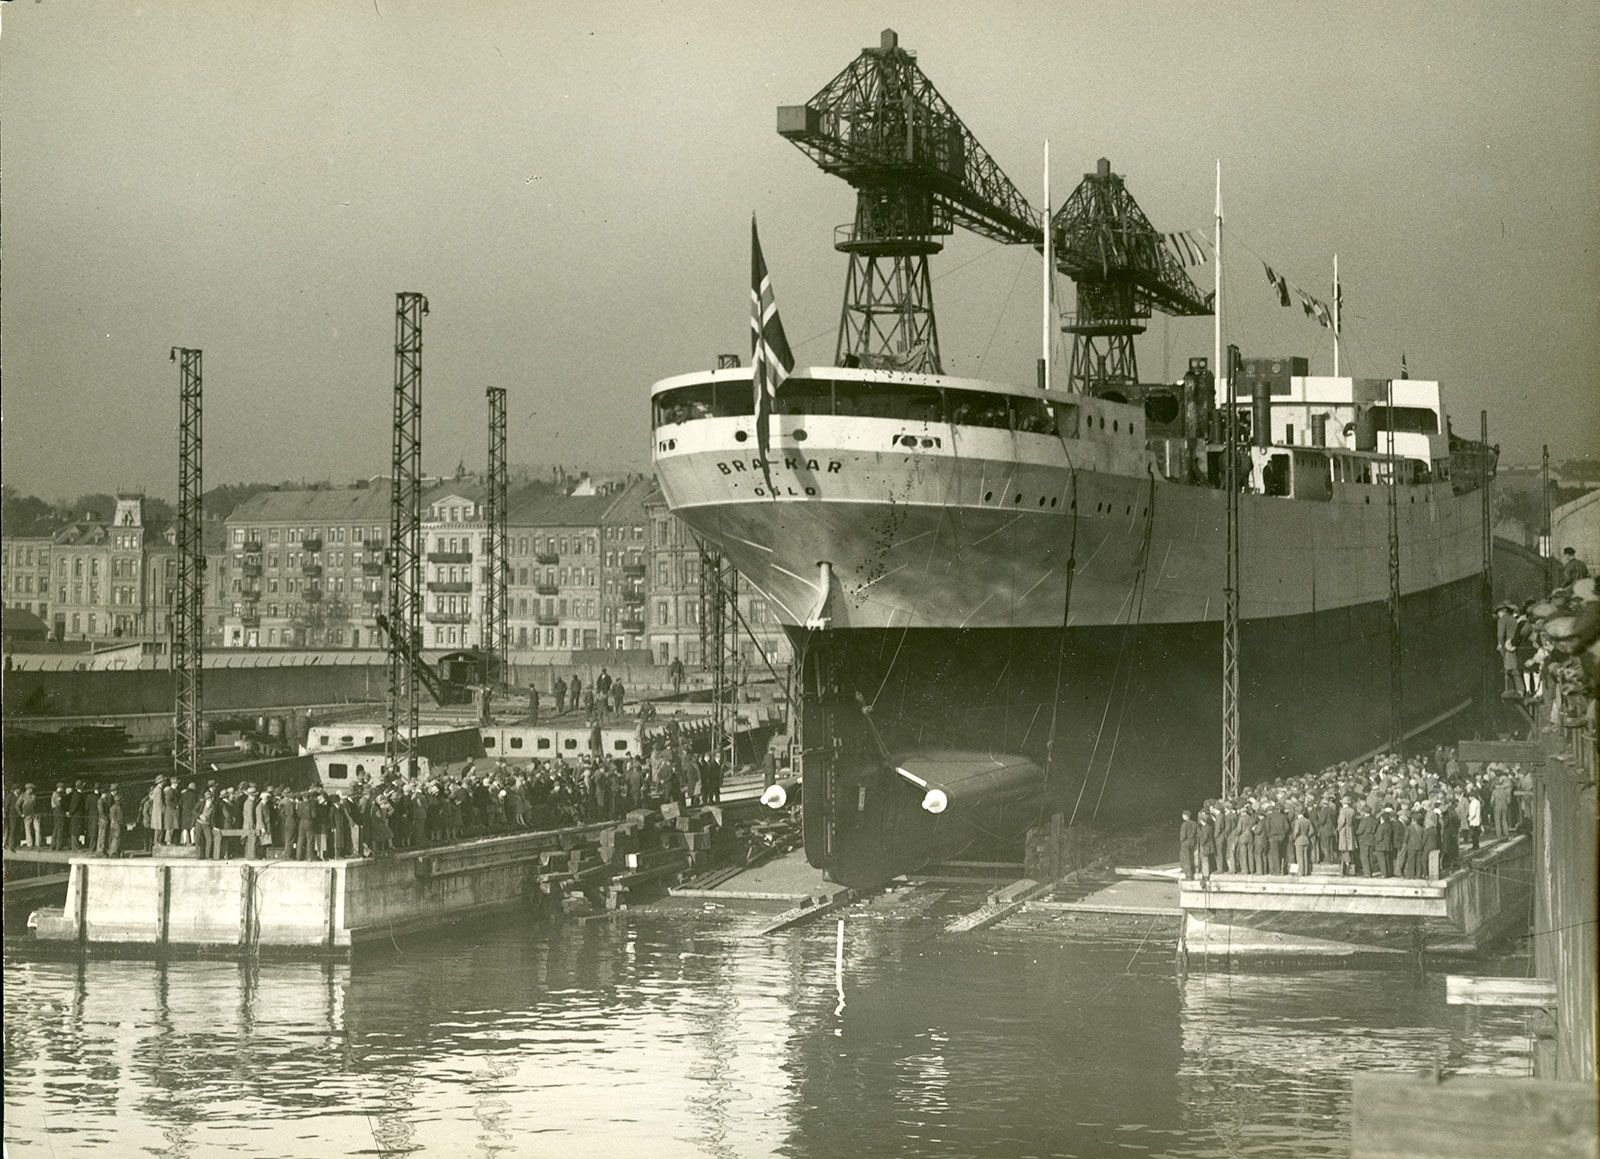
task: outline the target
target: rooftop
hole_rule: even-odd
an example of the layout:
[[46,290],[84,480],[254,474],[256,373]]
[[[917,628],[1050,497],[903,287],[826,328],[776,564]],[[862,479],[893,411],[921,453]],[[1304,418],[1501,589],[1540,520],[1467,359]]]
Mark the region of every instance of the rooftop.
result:
[[261,492],[241,502],[228,519],[229,523],[302,521],[339,523],[362,522],[388,522],[390,491],[386,484],[368,487],[278,490]]

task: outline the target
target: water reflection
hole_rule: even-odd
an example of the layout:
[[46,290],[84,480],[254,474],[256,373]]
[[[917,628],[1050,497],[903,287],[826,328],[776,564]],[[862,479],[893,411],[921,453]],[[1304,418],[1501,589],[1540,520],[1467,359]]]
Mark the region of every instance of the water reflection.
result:
[[1526,1072],[1526,1040],[1521,1022],[1445,1007],[1442,978],[1345,972],[1177,976],[1169,956],[1115,943],[1065,945],[1039,934],[936,940],[925,925],[850,920],[843,969],[836,977],[833,925],[770,939],[749,939],[756,917],[689,910],[502,930],[348,965],[274,963],[5,963],[4,1050],[6,1142],[13,1155],[157,1155],[642,1155],[1103,1154],[1116,1150],[1170,1155],[1346,1153],[1349,1069],[1407,1069],[1443,1058],[1450,1069]]

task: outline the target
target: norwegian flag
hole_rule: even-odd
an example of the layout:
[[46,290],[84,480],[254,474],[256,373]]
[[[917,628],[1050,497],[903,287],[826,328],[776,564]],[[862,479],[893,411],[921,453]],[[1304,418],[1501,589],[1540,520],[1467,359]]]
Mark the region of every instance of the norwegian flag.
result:
[[769,496],[773,493],[768,457],[768,428],[776,393],[792,369],[794,360],[784,332],[761,249],[754,215],[752,221],[752,377],[757,447]]

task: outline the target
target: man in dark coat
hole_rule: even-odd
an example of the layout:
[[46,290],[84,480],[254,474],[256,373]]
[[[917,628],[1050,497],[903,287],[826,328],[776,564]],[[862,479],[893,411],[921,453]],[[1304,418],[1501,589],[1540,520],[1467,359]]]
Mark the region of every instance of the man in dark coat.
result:
[[1379,876],[1379,861],[1377,849],[1379,824],[1379,819],[1362,803],[1358,808],[1358,814],[1355,824],[1355,833],[1361,871],[1367,877]]
[[1180,876],[1185,879],[1194,877],[1194,859],[1195,847],[1199,838],[1199,827],[1192,819],[1190,811],[1184,809],[1178,833],[1178,864]]
[[1385,807],[1379,821],[1376,842],[1380,872],[1379,876],[1386,877],[1392,876],[1396,852],[1402,846],[1403,828],[1395,821],[1391,807]]
[[313,858],[315,824],[315,810],[312,800],[313,793],[308,790],[299,795],[295,803],[294,815],[295,825],[295,848],[294,857],[298,860],[309,860]]
[[1310,816],[1315,837],[1314,846],[1314,860],[1320,862],[1331,862],[1337,859],[1337,823],[1338,813],[1331,798],[1324,797],[1314,808]]
[[1267,834],[1269,845],[1270,873],[1281,875],[1286,872],[1285,849],[1291,830],[1291,824],[1281,803],[1272,806],[1267,816]]
[[553,694],[555,701],[557,715],[564,714],[568,690],[566,682],[558,675],[553,684]]

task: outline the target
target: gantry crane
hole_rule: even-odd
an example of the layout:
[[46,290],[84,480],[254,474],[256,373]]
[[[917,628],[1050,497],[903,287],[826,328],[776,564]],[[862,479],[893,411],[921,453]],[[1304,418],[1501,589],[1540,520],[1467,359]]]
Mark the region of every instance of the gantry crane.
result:
[[836,232],[835,248],[851,256],[835,355],[836,363],[940,373],[941,364],[927,262],[957,225],[1000,242],[1041,240],[1040,217],[921,71],[914,54],[899,47],[896,32],[884,29],[879,47],[868,48],[804,105],[778,108],[778,131],[826,171],[842,178],[858,191],[854,223]]
[[[942,373],[927,259],[958,226],[1006,244],[1043,245],[1043,219],[973,136],[890,29],[883,31],[879,47],[869,47],[804,105],[778,108],[778,131],[825,171],[845,179],[857,192],[855,221],[836,231],[835,247],[850,257],[836,350],[836,364]],[[1068,389],[1099,394],[1138,380],[1132,337],[1143,331],[1153,309],[1184,317],[1210,313],[1210,298],[1202,295],[1104,159],[1052,217],[1054,265],[1078,285],[1077,310],[1065,328],[1075,336]]]
[[1067,389],[1101,396],[1139,383],[1133,337],[1144,331],[1154,309],[1175,316],[1200,316],[1212,313],[1211,295],[1202,294],[1126,188],[1122,177],[1111,171],[1109,160],[1101,158],[1052,218],[1055,268],[1076,283],[1077,307],[1063,328],[1074,336]]

